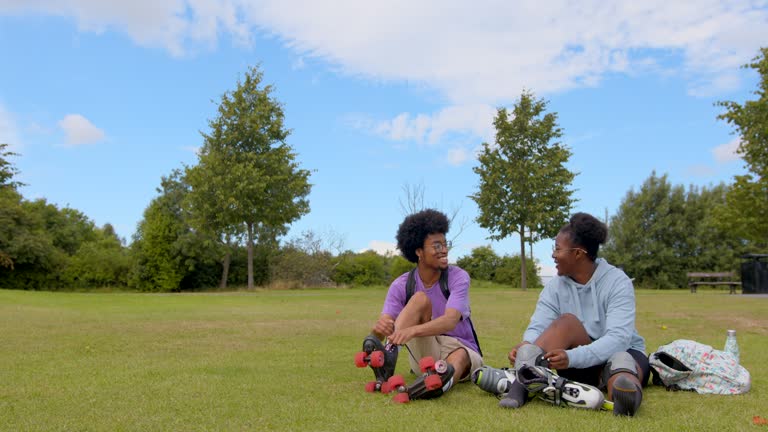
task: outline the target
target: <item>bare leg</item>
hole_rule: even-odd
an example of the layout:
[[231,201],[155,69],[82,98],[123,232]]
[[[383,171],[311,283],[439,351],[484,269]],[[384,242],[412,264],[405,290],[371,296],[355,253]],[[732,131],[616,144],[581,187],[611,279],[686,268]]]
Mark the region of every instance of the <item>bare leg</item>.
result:
[[[518,354],[515,364],[516,368],[523,364],[535,362],[532,357],[540,348],[542,354],[556,349],[567,349],[581,345],[589,344],[591,340],[583,326],[576,316],[572,314],[563,314],[551,323],[537,339],[534,344],[537,348],[526,345],[518,349]],[[511,385],[509,391],[499,403],[502,408],[518,408],[524,405],[527,399],[528,392],[519,381],[515,380]],[[526,356],[520,357],[521,350],[526,350]]]
[[453,351],[447,356],[446,361],[452,365],[455,368],[454,377],[455,384],[470,373],[471,363],[468,353],[464,348],[460,348]]
[[536,339],[535,344],[540,347],[545,353],[556,349],[568,349],[591,343],[591,340],[580,320],[574,315],[569,313],[562,315],[552,322],[548,328]]
[[395,329],[404,329],[430,321],[432,316],[432,305],[427,295],[422,292],[416,292],[411,298],[399,315],[395,321]]

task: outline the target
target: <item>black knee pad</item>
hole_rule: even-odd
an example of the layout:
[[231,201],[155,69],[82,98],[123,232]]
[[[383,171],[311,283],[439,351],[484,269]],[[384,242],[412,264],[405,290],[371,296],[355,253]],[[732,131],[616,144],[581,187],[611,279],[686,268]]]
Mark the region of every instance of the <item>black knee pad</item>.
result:
[[629,373],[639,378],[636,361],[632,355],[625,351],[615,353],[611,356],[603,369],[602,376],[601,388],[607,387],[607,384],[610,377],[618,373],[624,372]]

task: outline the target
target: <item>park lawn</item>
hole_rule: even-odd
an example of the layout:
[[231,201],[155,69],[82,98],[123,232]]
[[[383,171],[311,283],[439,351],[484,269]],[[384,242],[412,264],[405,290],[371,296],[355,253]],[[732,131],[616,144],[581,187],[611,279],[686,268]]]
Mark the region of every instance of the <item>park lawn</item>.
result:
[[[752,373],[752,390],[744,396],[717,396],[665,391],[662,387],[649,387],[637,418],[616,418],[611,413],[558,408],[536,400],[519,410],[498,409],[496,398],[469,383],[458,385],[442,398],[403,405],[393,404],[389,395],[365,393],[363,384],[374,377],[370,369],[356,369],[353,359],[381,307],[386,288],[369,288],[179,294],[97,293],[61,293],[0,290],[0,431],[196,431],[200,430],[307,431],[457,430],[472,431],[522,430],[527,431],[646,431],[651,430],[732,431],[768,429],[752,424],[753,415],[768,418],[768,370],[768,298],[727,294],[722,291],[637,291],[639,333],[646,338],[648,352],[673,339],[688,338],[722,349],[727,329],[736,329],[741,349],[741,362]],[[519,339],[531,314],[539,292],[476,284],[471,293],[473,318],[488,365],[505,367],[507,352]],[[400,359],[397,372],[407,374],[407,361]]]

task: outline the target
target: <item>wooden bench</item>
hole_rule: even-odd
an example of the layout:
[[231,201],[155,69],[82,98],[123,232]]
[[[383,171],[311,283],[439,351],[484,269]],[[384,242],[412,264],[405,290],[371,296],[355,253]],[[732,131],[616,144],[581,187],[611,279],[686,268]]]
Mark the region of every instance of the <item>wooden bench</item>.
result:
[[696,293],[697,287],[701,285],[718,286],[729,286],[731,295],[736,293],[736,287],[741,285],[741,282],[734,280],[735,276],[733,272],[687,272],[688,284],[692,293]]

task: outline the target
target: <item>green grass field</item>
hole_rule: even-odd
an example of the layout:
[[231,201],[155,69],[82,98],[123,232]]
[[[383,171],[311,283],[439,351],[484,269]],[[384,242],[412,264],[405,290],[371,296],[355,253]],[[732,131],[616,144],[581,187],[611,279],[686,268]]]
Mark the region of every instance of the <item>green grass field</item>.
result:
[[[752,424],[753,415],[768,417],[768,298],[729,295],[721,291],[638,291],[638,328],[651,352],[663,343],[685,337],[722,349],[727,328],[737,329],[742,363],[752,374],[752,392],[738,396],[713,396],[684,392],[667,392],[661,387],[649,387],[637,418],[616,418],[611,413],[558,408],[537,400],[516,411],[498,409],[496,398],[469,383],[460,384],[442,398],[403,405],[393,404],[390,396],[365,393],[364,384],[374,376],[369,369],[357,369],[352,360],[380,309],[385,288],[183,294],[0,292],[0,431],[193,431],[202,430],[263,431],[381,431],[386,430],[461,431],[635,431],[664,430],[719,431],[768,430]],[[488,365],[506,366],[506,353],[519,339],[533,310],[538,292],[477,285],[471,292],[474,321]],[[407,361],[401,358],[397,372],[407,373]]]

